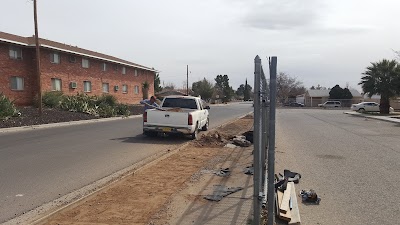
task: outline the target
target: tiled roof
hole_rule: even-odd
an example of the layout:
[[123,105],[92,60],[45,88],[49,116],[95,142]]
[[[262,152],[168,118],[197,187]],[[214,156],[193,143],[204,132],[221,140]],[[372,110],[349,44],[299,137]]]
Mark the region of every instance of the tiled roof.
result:
[[[41,47],[52,49],[56,50],[75,54],[84,56],[98,59],[108,61],[125,65],[129,66],[143,69],[156,72],[156,70],[148,67],[131,62],[111,56],[104,54],[92,51],[74,46],[68,45],[53,41],[45,39],[39,38],[39,43]],[[34,37],[23,37],[3,32],[0,31],[0,41],[12,43],[30,47],[35,47],[35,41]]]

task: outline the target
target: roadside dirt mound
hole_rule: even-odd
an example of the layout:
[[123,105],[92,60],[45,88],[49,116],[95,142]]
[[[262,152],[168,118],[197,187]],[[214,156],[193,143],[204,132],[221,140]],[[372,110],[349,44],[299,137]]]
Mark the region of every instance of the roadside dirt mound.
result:
[[216,131],[214,132],[210,132],[207,134],[202,134],[200,138],[192,143],[192,146],[197,147],[207,147],[211,148],[216,147],[223,147],[228,141],[231,137],[230,137],[227,135]]

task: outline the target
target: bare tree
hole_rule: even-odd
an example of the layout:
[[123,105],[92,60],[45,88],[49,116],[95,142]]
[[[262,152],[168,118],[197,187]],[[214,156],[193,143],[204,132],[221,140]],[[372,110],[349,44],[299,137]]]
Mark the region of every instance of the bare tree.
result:
[[290,98],[294,98],[298,95],[304,94],[306,90],[301,81],[298,81],[297,78],[289,76],[289,75],[283,72],[280,72],[277,77],[277,100],[282,103],[286,102]]

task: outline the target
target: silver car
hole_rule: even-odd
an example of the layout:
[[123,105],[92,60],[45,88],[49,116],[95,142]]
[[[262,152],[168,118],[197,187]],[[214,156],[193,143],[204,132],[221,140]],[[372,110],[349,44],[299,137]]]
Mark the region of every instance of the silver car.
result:
[[328,108],[337,108],[341,107],[341,102],[339,101],[326,101],[326,102],[322,104],[318,104],[319,107]]

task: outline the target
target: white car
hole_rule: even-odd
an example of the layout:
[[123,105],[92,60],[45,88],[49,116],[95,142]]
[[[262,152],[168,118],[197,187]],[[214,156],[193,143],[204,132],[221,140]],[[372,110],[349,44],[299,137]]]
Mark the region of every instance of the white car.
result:
[[[352,104],[351,109],[351,110],[361,112],[380,112],[379,105],[381,105],[375,102],[362,102],[357,104]],[[391,106],[389,109],[389,112],[394,112],[394,110]]]
[[339,101],[326,101],[326,102],[322,104],[318,104],[319,107],[328,108],[337,108],[341,107],[341,102]]

